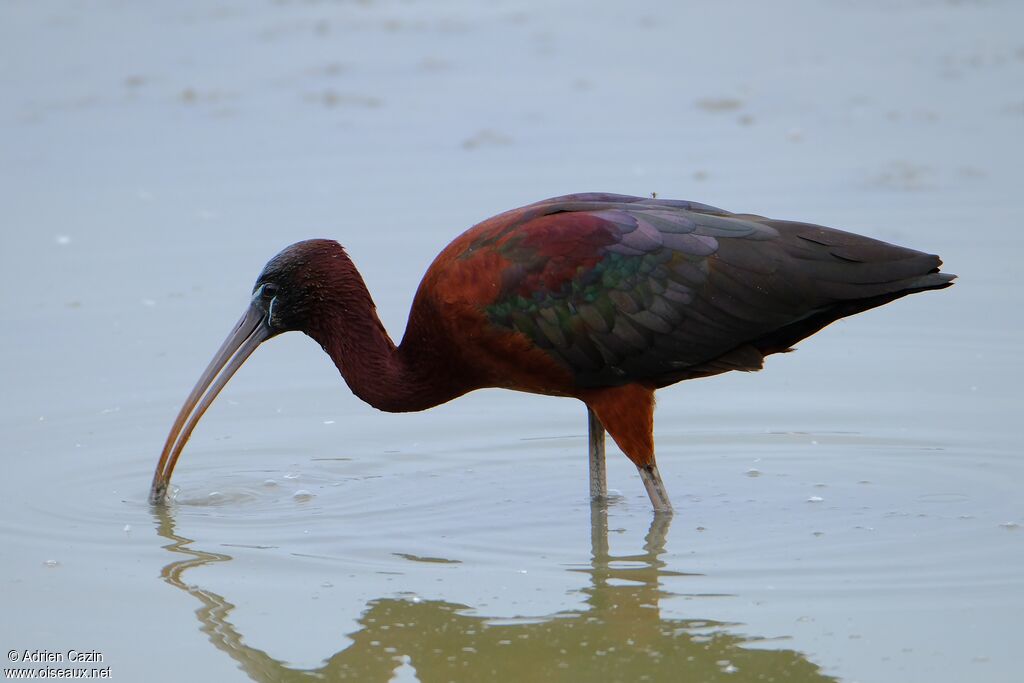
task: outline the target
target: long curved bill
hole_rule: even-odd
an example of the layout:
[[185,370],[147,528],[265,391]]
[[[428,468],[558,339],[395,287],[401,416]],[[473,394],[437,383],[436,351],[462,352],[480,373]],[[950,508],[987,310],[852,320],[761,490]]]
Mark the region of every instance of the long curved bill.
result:
[[155,471],[150,493],[150,502],[156,505],[164,501],[174,467],[184,447],[200,419],[232,376],[259,345],[274,334],[267,321],[266,313],[255,305],[251,305],[233,329],[201,376],[182,407],[169,433]]

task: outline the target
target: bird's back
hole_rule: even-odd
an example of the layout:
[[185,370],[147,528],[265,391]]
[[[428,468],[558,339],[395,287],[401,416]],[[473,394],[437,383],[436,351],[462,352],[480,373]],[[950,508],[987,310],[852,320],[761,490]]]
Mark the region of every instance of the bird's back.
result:
[[[481,347],[483,355],[519,353],[523,364],[551,364],[536,371],[558,376],[556,383],[588,388],[639,382],[655,387],[730,370],[759,370],[766,355],[784,350],[835,320],[918,291],[947,287],[955,276],[939,273],[940,258],[858,235],[815,225],[736,214],[698,203],[603,194],[581,194],[550,199],[496,216],[468,230],[441,253],[425,276],[414,308],[432,308],[460,319],[459,330],[475,329],[474,339],[461,341],[467,347]],[[567,393],[560,385],[552,393]]]

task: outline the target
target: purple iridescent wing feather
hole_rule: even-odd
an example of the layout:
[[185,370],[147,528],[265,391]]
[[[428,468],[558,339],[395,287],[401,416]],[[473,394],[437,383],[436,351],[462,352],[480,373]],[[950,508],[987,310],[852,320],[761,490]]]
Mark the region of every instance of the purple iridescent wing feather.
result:
[[523,208],[522,220],[506,228],[494,246],[511,265],[503,275],[501,295],[485,311],[493,324],[519,332],[570,369],[580,387],[609,386],[638,381],[661,386],[684,379],[732,370],[760,369],[764,355],[781,351],[836,319],[876,306],[913,291],[946,286],[953,277],[937,273],[939,258],[856,235],[814,225],[738,215],[699,203],[598,194],[559,197]]

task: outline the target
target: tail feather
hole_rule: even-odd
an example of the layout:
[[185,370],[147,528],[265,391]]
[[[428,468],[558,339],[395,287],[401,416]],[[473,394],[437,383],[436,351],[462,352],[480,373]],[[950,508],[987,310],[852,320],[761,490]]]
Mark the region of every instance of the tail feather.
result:
[[922,276],[897,283],[898,289],[866,298],[843,301],[784,327],[755,341],[753,345],[765,355],[790,351],[792,346],[803,339],[814,334],[837,320],[878,307],[905,296],[924,291],[942,289],[952,285],[957,276],[949,273],[933,272]]
[[957,276],[956,274],[938,272],[937,270],[920,277],[908,283],[906,288],[915,291],[923,291],[933,289],[940,289],[948,287],[952,285]]

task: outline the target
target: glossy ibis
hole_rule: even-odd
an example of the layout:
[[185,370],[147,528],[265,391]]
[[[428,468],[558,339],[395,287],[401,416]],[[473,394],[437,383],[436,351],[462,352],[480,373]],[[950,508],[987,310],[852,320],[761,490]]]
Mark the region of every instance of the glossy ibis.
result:
[[334,240],[314,239],[292,245],[273,258],[258,277],[248,309],[196,384],[173,424],[153,477],[151,502],[164,500],[174,466],[195,425],[229,379],[260,343],[284,331],[302,331],[323,346],[356,396],[382,411],[422,411],[484,386],[581,399],[588,409],[592,496],[605,494],[604,439],[605,429],[638,469],[655,510],[672,510],[655,462],[653,431],[654,390],[680,381],[734,371],[760,370],[766,355],[791,350],[792,345],[836,320],[920,291],[948,287],[956,276],[939,272],[939,257],[826,227],[729,212],[699,203],[591,193],[553,198],[495,216],[468,230],[446,247],[427,270],[413,302],[404,339],[397,347],[382,326],[367,287],[344,249]]

